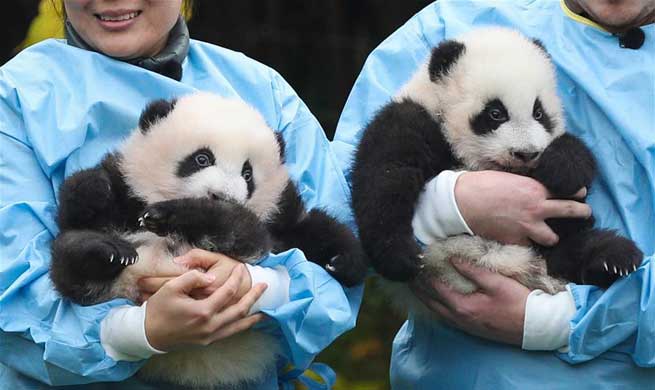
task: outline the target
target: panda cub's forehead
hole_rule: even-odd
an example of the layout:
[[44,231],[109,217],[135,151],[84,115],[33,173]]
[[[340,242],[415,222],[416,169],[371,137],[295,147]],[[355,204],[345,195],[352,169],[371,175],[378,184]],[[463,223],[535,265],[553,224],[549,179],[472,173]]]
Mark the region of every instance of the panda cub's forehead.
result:
[[226,174],[240,175],[243,165],[247,160],[259,177],[266,177],[284,169],[280,148],[274,132],[257,111],[239,99],[224,98],[217,95],[202,92],[184,96],[172,102],[160,101],[159,113],[148,114],[152,104],[144,111],[140,125],[119,149],[121,156],[121,169],[130,187],[145,199],[152,200],[166,199],[175,196],[183,185],[178,176],[179,164],[199,149],[207,149],[211,151],[217,167],[221,168]]
[[148,124],[147,130],[135,131],[122,147],[123,160],[130,160],[134,158],[142,161],[144,157],[152,161],[146,165],[157,164],[151,160],[165,160],[170,163],[181,160],[188,155],[201,148],[209,148],[222,163],[228,164],[232,162],[240,166],[246,158],[258,158],[276,161],[279,155],[279,148],[273,132],[259,113],[241,100],[225,98],[207,93],[197,93],[179,98],[171,104],[170,112]]
[[472,31],[456,39],[464,44],[464,51],[459,59],[455,62],[448,81],[460,89],[462,96],[469,96],[479,104],[495,99],[500,99],[505,105],[514,107],[518,110],[531,113],[535,99],[545,100],[544,105],[555,111],[559,103],[556,94],[556,82],[554,68],[545,50],[533,41],[516,31],[493,27],[489,27]]
[[166,151],[171,157],[175,155],[181,157],[202,147],[206,147],[218,154],[217,158],[226,163],[232,161],[238,164],[243,163],[242,159],[247,158],[252,154],[254,158],[263,153],[263,158],[274,157],[277,153],[277,146],[273,132],[267,125],[260,114],[241,100],[225,98],[207,93],[197,93],[183,97],[176,101],[173,109],[163,118],[157,122],[145,133],[143,142],[155,146],[151,151]]

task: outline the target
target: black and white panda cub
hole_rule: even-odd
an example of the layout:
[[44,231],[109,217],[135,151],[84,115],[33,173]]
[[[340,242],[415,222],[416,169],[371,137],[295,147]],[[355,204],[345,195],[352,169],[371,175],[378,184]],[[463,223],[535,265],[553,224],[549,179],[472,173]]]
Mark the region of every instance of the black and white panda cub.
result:
[[551,248],[535,245],[530,248],[502,244],[477,237],[459,236],[437,241],[424,250],[416,243],[411,225],[417,201],[426,183],[444,170],[501,170],[529,176],[540,182],[556,197],[567,198],[583,187],[589,187],[595,175],[595,160],[586,146],[575,136],[565,133],[563,113],[557,93],[554,68],[543,45],[514,31],[494,26],[472,31],[456,39],[444,41],[435,48],[427,61],[401,89],[393,101],[382,107],[366,128],[356,154],[352,172],[353,206],[362,244],[377,272],[387,279],[405,282],[417,276],[419,271],[436,274],[462,293],[472,292],[477,288],[456,272],[448,261],[454,254],[514,278],[529,287],[554,292],[564,288],[564,280],[607,287],[619,277],[635,270],[641,264],[642,254],[633,242],[610,231],[593,228],[593,219],[555,219],[546,221],[560,237],[559,243]]
[[[150,103],[142,113],[138,127],[116,152],[107,155],[100,164],[70,176],[60,188],[58,222],[61,231],[52,244],[51,279],[61,295],[77,303],[87,305],[119,297],[138,300],[136,281],[145,276],[158,274],[180,267],[171,260],[195,247],[225,254],[245,262],[254,262],[268,252],[300,247],[308,258],[322,266],[344,285],[351,286],[361,282],[366,271],[365,255],[357,239],[348,228],[321,210],[306,211],[296,188],[290,180],[284,164],[284,143],[281,136],[269,128],[260,114],[240,100],[223,98],[209,93],[196,93],[171,101],[161,100]],[[145,377],[184,385],[217,387],[255,380],[268,369],[274,368],[278,342],[269,335],[255,331],[247,331],[205,347],[178,351],[152,357],[139,373]]]

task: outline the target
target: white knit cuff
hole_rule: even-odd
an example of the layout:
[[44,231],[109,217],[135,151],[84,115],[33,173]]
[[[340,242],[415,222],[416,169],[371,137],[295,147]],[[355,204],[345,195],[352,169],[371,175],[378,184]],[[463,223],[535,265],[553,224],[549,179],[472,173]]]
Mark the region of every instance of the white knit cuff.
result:
[[268,287],[261,296],[250,309],[251,314],[267,309],[275,309],[290,301],[289,293],[290,279],[289,274],[286,268],[282,266],[278,266],[271,268],[245,264],[250,274],[253,286],[258,283],[265,283]]
[[541,290],[535,290],[530,293],[526,302],[522,348],[525,350],[534,350],[549,351],[568,347],[568,343],[570,334],[570,323],[576,312],[575,300],[567,286],[567,290],[553,295],[548,294]]
[[466,171],[443,171],[442,172],[426,184],[423,191],[419,197],[413,218],[412,223],[414,234],[417,240],[423,244],[428,245],[437,239],[466,233],[473,236],[473,233],[466,223],[458,208],[455,197],[455,187],[458,177]]
[[154,348],[149,343],[146,336],[145,327],[146,301],[140,306],[132,306],[126,305],[113,308],[101,322],[100,336],[101,344],[105,350],[108,356],[117,361],[135,361],[145,359],[155,354],[162,354],[166,352]]

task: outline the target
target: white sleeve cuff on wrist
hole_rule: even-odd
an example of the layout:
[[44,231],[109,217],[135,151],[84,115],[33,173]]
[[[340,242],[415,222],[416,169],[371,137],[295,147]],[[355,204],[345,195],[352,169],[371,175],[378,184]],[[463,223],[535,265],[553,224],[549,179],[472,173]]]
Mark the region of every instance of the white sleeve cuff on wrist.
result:
[[265,309],[275,309],[284,304],[290,301],[289,293],[290,279],[287,269],[282,266],[278,266],[270,268],[245,264],[250,274],[253,287],[256,283],[266,283],[268,287],[261,296],[250,309],[250,315]]
[[425,185],[424,190],[419,197],[412,223],[414,234],[417,240],[423,244],[428,245],[438,238],[444,238],[455,235],[466,234],[473,235],[473,233],[466,223],[458,208],[455,197],[455,187],[458,177],[466,171],[443,171]]
[[114,308],[110,311],[101,323],[100,337],[102,345],[108,356],[117,361],[135,361],[145,359],[155,354],[161,354],[166,353],[152,347],[149,343],[146,336],[145,327],[146,301],[140,306],[132,306],[126,305]]
[[575,301],[567,286],[567,290],[553,295],[548,294],[541,290],[534,290],[528,296],[526,304],[522,348],[525,350],[554,350],[568,347],[568,343],[570,334],[570,322],[576,312]]

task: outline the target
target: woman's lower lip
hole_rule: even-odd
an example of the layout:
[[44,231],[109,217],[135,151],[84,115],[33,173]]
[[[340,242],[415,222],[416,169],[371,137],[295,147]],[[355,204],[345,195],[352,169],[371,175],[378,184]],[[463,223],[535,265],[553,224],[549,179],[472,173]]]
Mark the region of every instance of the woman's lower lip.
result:
[[138,15],[130,19],[117,21],[113,21],[103,20],[97,17],[96,18],[98,22],[104,29],[112,31],[119,31],[124,30],[130,27],[137,19],[141,15]]

